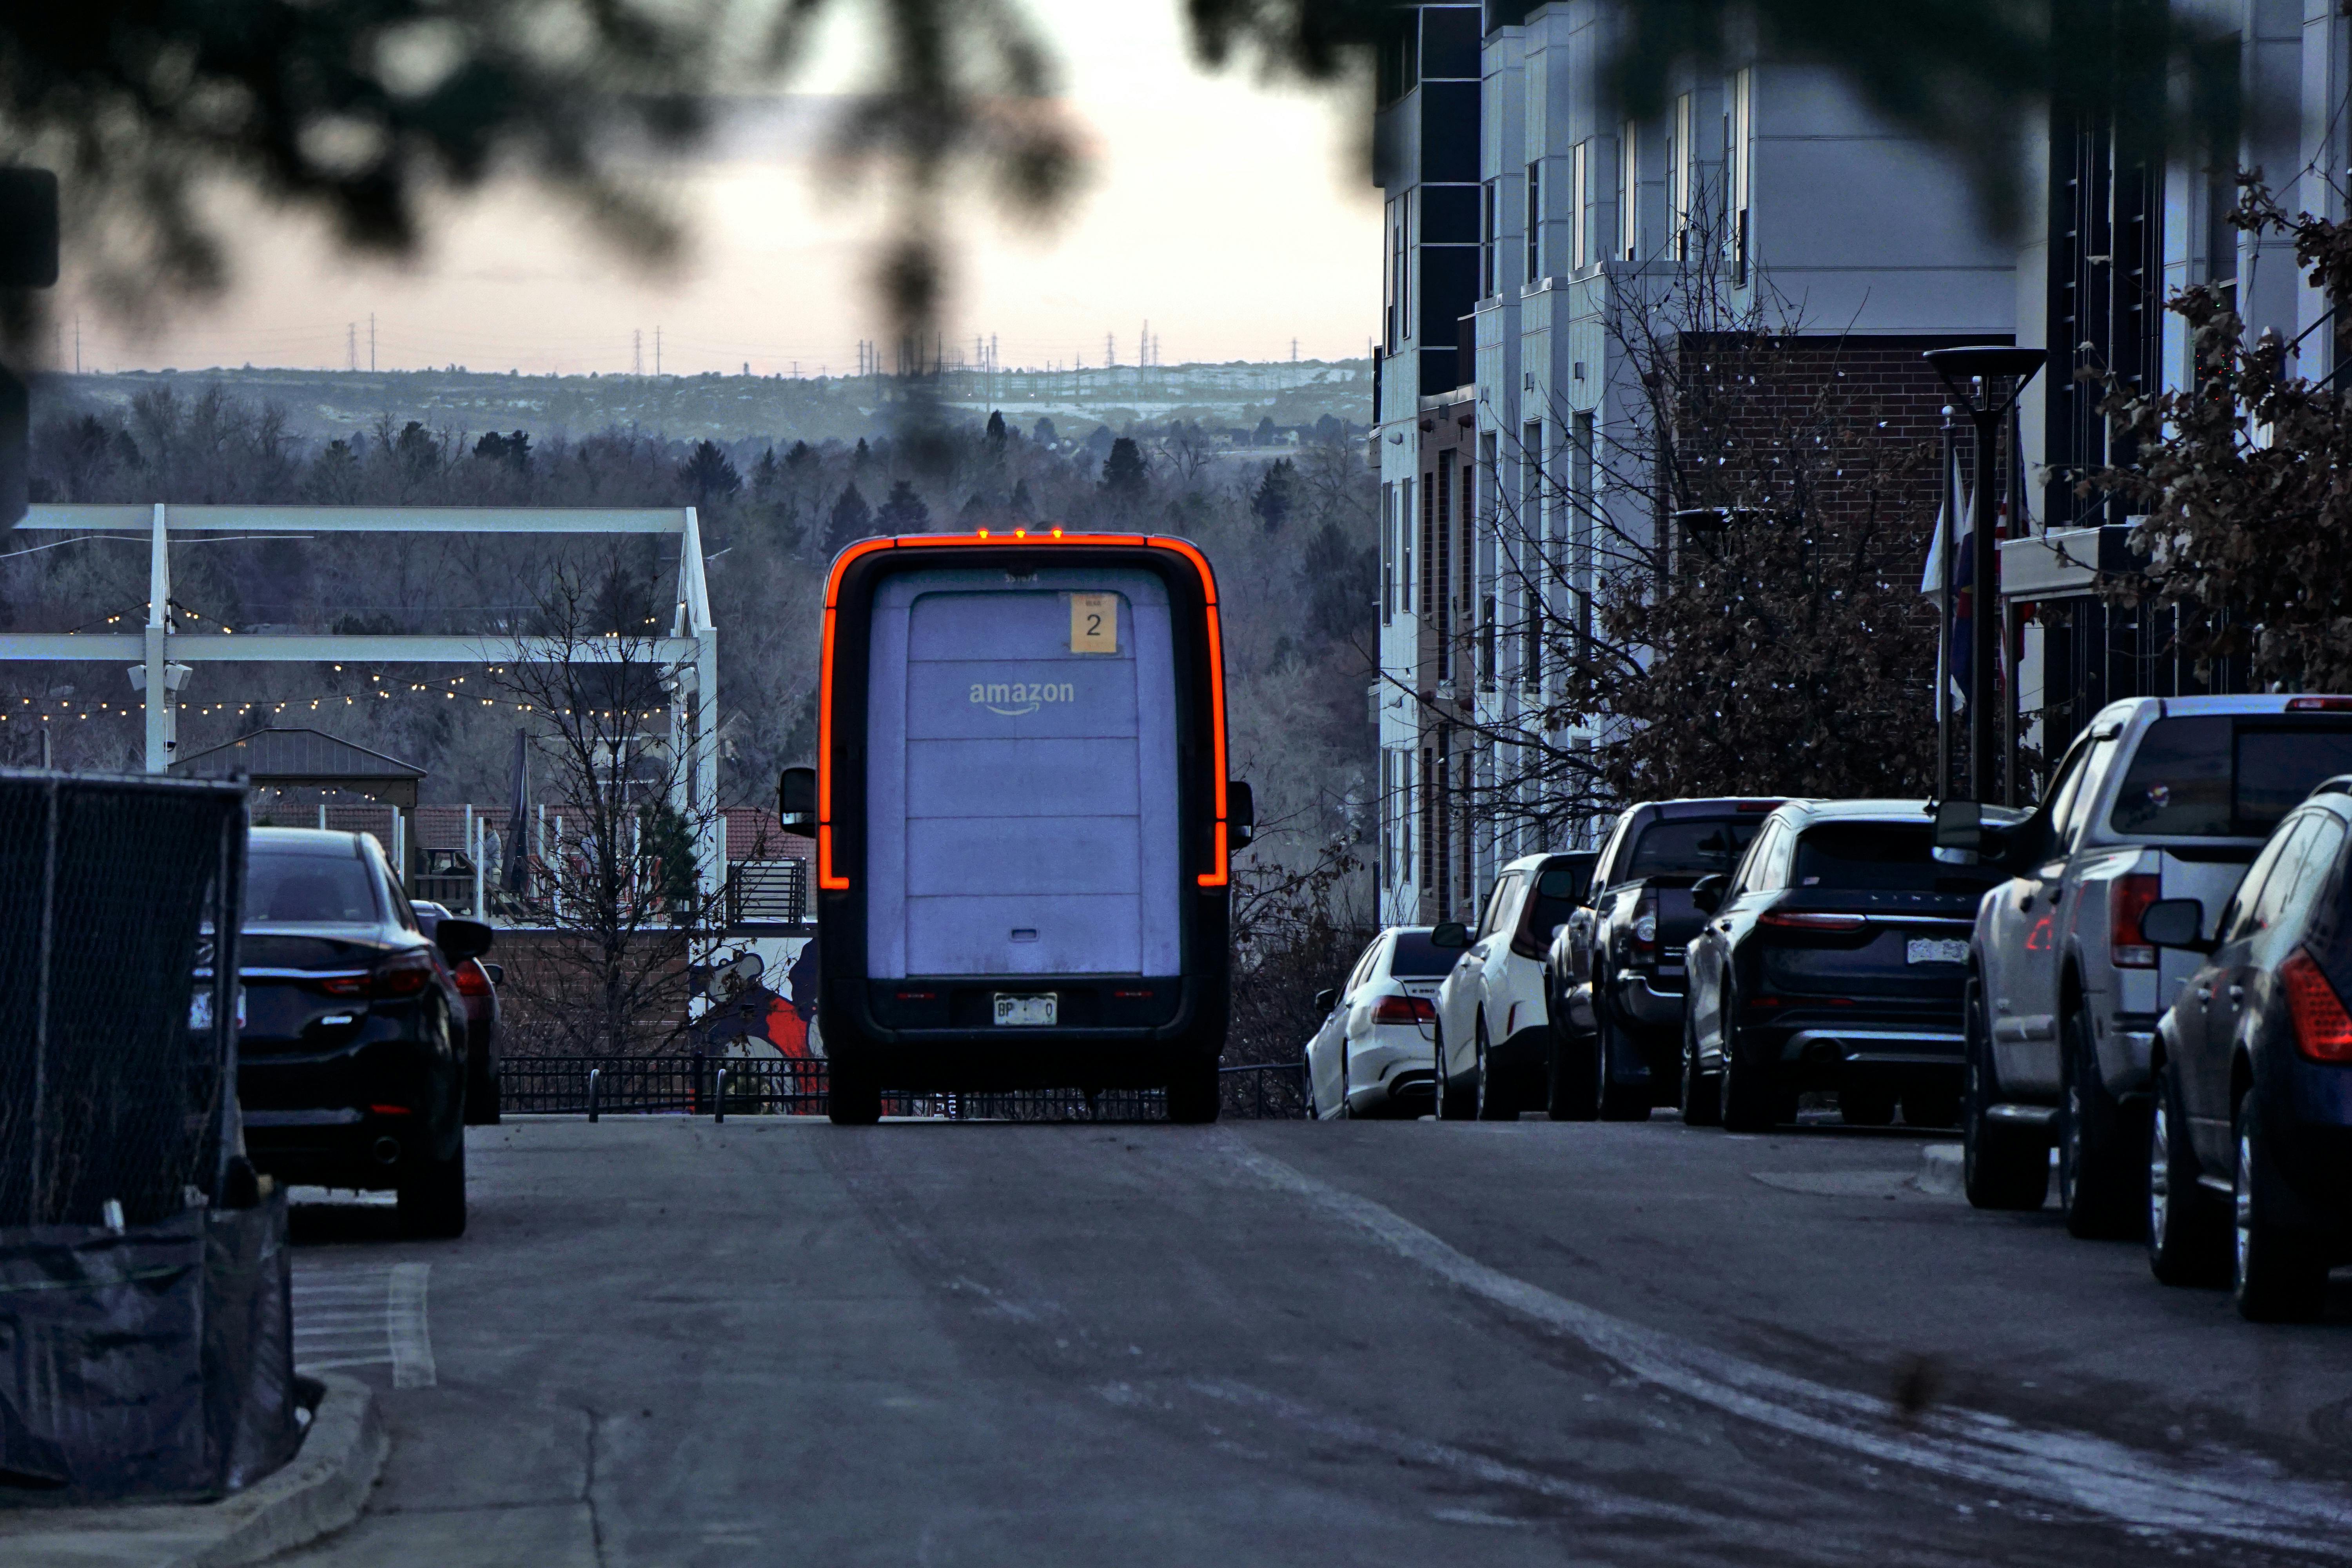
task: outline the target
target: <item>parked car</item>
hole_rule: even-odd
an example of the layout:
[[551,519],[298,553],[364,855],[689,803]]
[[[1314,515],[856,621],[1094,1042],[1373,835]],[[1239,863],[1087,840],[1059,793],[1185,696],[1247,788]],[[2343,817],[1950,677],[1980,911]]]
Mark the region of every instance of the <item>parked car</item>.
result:
[[1550,1031],[1544,954],[1551,936],[1582,902],[1597,855],[1588,851],[1525,856],[1508,864],[1496,875],[1475,930],[1455,924],[1445,928],[1440,945],[1460,943],[1460,961],[1448,972],[1437,994],[1437,1114],[1447,1119],[1507,1120],[1548,1103]]
[[1310,1114],[1324,1119],[1384,1116],[1418,1117],[1431,1110],[1433,1092],[1434,998],[1440,981],[1460,954],[1432,944],[1429,927],[1400,926],[1385,929],[1369,944],[1344,983],[1315,998],[1327,1016],[1307,1047],[1305,1075],[1308,1086]]
[[[1549,1108],[1558,1119],[1641,1120],[1678,1095],[1687,945],[1706,920],[1689,896],[1700,878],[1733,870],[1780,798],[1647,802],[1622,813],[1600,851],[1585,906],[1573,913],[1547,952],[1552,994],[1567,999],[1550,1045]],[[1589,1015],[1589,1034],[1577,1026]]]
[[[501,1121],[502,1077],[499,1037],[502,1015],[496,987],[504,984],[504,966],[475,958],[453,965],[453,973],[465,1004],[467,1025],[467,1080],[466,1119],[468,1125],[497,1125]],[[419,900],[412,901],[423,932],[429,940],[436,935],[439,920],[451,918],[449,910],[438,902]]]
[[2037,1208],[2046,1198],[2051,1143],[2057,1143],[2060,1201],[2075,1236],[2137,1237],[2145,1222],[2151,1058],[2158,1017],[2195,966],[2193,956],[2148,942],[2140,918],[2153,902],[2184,896],[2218,909],[2280,820],[2325,778],[2352,770],[2352,696],[2263,696],[2127,699],[2102,709],[2058,762],[2042,804],[2018,823],[1984,822],[1975,803],[1951,800],[1939,808],[1937,843],[1977,854],[2009,878],[1982,900],[1972,933],[1964,1129],[1966,1192],[1979,1207]]
[[1909,1126],[1949,1126],[1958,1120],[1964,1055],[1963,1007],[1970,931],[1979,899],[2001,878],[1996,870],[1938,862],[1933,847],[1933,805],[1914,799],[1788,802],[1771,813],[1736,871],[1700,878],[1690,895],[1708,921],[1687,946],[1688,993],[1679,1080],[1685,1122],[1748,1131],[1794,1119],[1801,1091],[1833,1089],[1847,1124],[1885,1126],[1897,1110]]
[[2189,898],[2158,900],[2140,916],[2144,939],[2201,960],[2158,1024],[2151,1072],[2157,1087],[2148,1146],[2147,1252],[2157,1278],[2173,1285],[2231,1281],[2241,1313],[2253,1321],[2302,1321],[2320,1315],[2329,1268],[2352,1259],[2352,776],[2334,778],[2284,819],[2208,930],[2203,902]]
[[372,835],[258,827],[251,833],[238,961],[243,991],[238,1083],[248,1153],[257,1170],[288,1182],[397,1192],[402,1227],[413,1236],[453,1237],[466,1226],[464,1116],[467,1063],[465,1000],[453,970],[490,949],[491,929],[468,919],[442,918],[429,940]]

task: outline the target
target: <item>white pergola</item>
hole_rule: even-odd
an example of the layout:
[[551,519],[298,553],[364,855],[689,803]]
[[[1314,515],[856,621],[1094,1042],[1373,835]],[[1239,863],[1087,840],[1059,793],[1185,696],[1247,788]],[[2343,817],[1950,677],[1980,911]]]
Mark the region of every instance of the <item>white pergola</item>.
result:
[[[690,748],[690,766],[677,773],[674,805],[698,827],[698,857],[708,892],[726,876],[717,786],[718,675],[717,647],[695,509],[416,508],[196,505],[34,505],[15,531],[145,538],[150,543],[150,613],[141,632],[0,634],[0,661],[122,660],[143,668],[145,770],[161,775],[170,764],[172,667],[231,662],[525,664],[621,655],[657,666],[676,686],[670,710],[673,750]],[[170,547],[174,532],[194,536],[412,532],[559,535],[650,534],[679,536],[680,556],[673,627],[666,637],[576,641],[496,635],[300,634],[214,635],[180,633],[171,624]]]

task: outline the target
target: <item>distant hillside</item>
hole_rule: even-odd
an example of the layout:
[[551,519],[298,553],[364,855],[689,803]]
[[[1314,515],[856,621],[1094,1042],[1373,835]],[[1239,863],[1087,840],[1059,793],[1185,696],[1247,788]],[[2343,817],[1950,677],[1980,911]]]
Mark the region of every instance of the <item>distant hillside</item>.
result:
[[[764,437],[852,440],[887,433],[903,384],[891,377],[799,378],[721,375],[532,375],[445,370],[373,373],[247,367],[45,376],[36,392],[36,415],[66,407],[123,411],[142,390],[169,385],[185,392],[215,383],[247,401],[283,408],[291,432],[315,440],[370,430],[384,416],[457,432],[527,430],[536,437],[583,436],[616,426],[660,435],[729,442]],[[1364,427],[1372,420],[1372,386],[1369,361],[1131,366],[1047,373],[950,371],[931,380],[940,401],[982,420],[992,407],[1024,425],[1049,416],[1066,436],[1106,423],[1115,430],[1185,419],[1211,429],[1313,426],[1326,416]]]

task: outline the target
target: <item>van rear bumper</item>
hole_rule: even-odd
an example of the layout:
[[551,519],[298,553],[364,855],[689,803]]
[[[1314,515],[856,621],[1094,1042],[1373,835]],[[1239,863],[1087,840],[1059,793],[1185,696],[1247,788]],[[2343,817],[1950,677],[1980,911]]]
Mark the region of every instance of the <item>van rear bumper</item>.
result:
[[837,1069],[850,1064],[886,1092],[964,1092],[1041,1089],[1146,1089],[1164,1086],[1188,1068],[1196,1068],[1212,1054],[1192,1037],[1158,1037],[1148,1032],[1117,1037],[1024,1029],[1018,1041],[986,1036],[918,1036],[904,1033],[889,1042],[863,1038],[827,1049]]
[[[884,1089],[923,1092],[1070,1087],[1146,1088],[1165,1085],[1178,1070],[1218,1055],[1225,1031],[1223,994],[1197,977],[1045,976],[1033,974],[867,981],[839,1003],[829,995],[819,1006],[827,1057],[877,1079]],[[994,1025],[994,1000],[997,994],[1056,997],[1055,1026]]]

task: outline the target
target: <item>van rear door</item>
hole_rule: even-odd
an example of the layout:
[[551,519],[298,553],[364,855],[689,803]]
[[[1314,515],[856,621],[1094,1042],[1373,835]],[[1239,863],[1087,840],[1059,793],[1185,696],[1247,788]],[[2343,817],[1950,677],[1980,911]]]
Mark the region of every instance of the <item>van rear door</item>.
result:
[[878,588],[872,619],[868,743],[868,973],[876,978],[973,975],[1177,974],[1181,967],[1176,686],[1166,590],[1156,574],[1141,570],[1041,567],[1027,575],[952,568],[895,574]]

